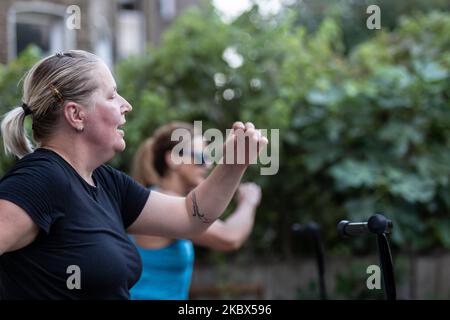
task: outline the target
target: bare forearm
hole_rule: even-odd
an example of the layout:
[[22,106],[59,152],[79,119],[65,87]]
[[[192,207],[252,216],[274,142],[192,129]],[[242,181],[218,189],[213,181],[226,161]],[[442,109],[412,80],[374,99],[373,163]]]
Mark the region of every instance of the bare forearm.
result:
[[189,216],[199,223],[194,223],[196,231],[200,232],[206,230],[224,211],[229,204],[247,167],[243,165],[222,165],[217,166],[204,182],[195,188],[186,198],[186,205]]
[[239,204],[235,211],[223,222],[225,230],[228,234],[232,235],[233,241],[237,247],[241,246],[251,233],[254,223],[255,216],[256,206],[248,202],[244,202]]
[[[251,150],[260,150],[268,143],[267,138],[263,137],[259,131],[257,131],[252,123],[248,122],[245,125],[241,122],[234,122],[232,130],[224,144],[224,157],[227,159],[221,163],[235,163],[233,164],[219,164],[205,181],[190,192],[185,201],[186,208],[190,219],[197,220],[191,224],[194,232],[201,232],[207,229],[223,212],[230,202],[248,165],[254,161],[255,155]],[[235,164],[240,162],[236,161],[238,155],[244,155],[244,164]],[[242,137],[246,143],[238,143],[238,140],[242,141]],[[257,148],[250,148],[250,143]],[[228,150],[234,150],[230,155]]]

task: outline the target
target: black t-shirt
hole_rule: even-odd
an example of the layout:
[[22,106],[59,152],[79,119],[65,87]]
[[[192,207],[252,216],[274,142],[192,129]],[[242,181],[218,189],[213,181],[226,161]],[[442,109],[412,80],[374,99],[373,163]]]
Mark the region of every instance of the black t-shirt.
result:
[[89,184],[61,157],[53,151],[41,148],[19,160],[13,168],[0,180],[0,199],[8,200],[23,208],[40,228],[40,233],[34,242],[19,250],[3,254],[0,258],[0,299],[129,299],[129,290],[139,278],[142,269],[140,257],[135,247],[129,239],[125,230],[137,219],[149,196],[150,191],[137,183],[125,174],[106,165],[102,165],[93,172],[95,187]]

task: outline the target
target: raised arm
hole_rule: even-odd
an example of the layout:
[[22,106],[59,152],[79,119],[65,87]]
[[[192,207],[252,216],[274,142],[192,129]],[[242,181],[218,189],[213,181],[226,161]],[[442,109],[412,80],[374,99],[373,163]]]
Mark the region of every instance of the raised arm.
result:
[[[142,212],[138,218],[128,229],[128,233],[147,235],[155,235],[173,238],[186,238],[202,233],[221,215],[230,202],[248,165],[253,160],[248,157],[248,144],[244,144],[246,149],[234,153],[246,151],[245,164],[218,164],[206,180],[195,188],[186,198],[169,196],[156,192],[152,192]],[[236,142],[238,135],[244,134],[258,144],[258,150],[269,142],[254,128],[253,124],[237,122],[233,126],[232,131],[225,143],[225,149],[239,147]]]
[[245,183],[240,186],[237,193],[237,206],[235,211],[224,221],[218,220],[213,223],[206,231],[199,235],[192,238],[193,242],[197,245],[199,245],[220,251],[230,251],[239,249],[248,237],[250,234],[253,227],[256,210],[261,198],[261,190],[259,186],[253,183]]
[[23,248],[32,242],[38,234],[39,230],[38,226],[33,221],[25,211],[10,201],[4,200],[0,200],[0,255]]

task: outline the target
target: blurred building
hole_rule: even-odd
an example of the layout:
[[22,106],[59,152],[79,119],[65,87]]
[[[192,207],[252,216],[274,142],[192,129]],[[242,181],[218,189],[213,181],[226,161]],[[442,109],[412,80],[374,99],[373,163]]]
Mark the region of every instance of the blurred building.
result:
[[46,53],[50,54],[60,50],[77,48],[94,52],[110,65],[116,61],[134,54],[142,53],[149,42],[157,46],[162,33],[179,14],[189,7],[198,5],[199,0],[47,0],[40,1],[29,0],[1,0],[0,5],[0,64],[13,59],[30,44],[34,43]]

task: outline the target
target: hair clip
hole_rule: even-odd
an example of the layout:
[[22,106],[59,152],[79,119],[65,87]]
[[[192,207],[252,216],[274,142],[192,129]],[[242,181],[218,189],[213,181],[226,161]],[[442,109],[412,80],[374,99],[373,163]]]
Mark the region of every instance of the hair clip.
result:
[[71,53],[67,52],[67,53],[62,51],[58,51],[60,52],[55,53],[55,56],[60,58],[63,57],[73,57],[73,55]]
[[51,89],[54,96],[59,99],[60,103],[63,103],[64,101],[63,95],[60,92],[53,84],[50,84],[49,87]]

